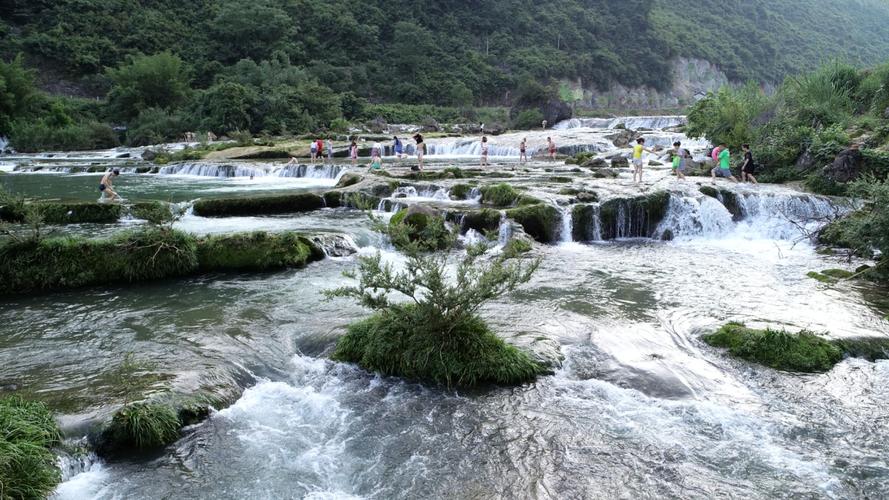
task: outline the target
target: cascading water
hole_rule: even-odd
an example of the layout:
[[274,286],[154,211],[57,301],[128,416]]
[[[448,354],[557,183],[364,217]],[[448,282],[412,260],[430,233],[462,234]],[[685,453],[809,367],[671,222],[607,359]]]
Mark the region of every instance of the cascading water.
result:
[[574,118],[557,123],[553,128],[557,130],[564,130],[576,128],[584,128],[613,129],[620,125],[632,130],[641,129],[650,129],[654,130],[661,129],[683,125],[687,123],[687,118],[684,116],[641,116],[637,117],[599,118]]
[[202,162],[198,163],[183,163],[165,166],[160,169],[159,175],[174,175],[229,178],[234,177],[274,177],[297,178],[330,179],[337,179],[346,171],[346,167],[335,165],[292,165],[269,167],[254,165],[248,165],[216,164]]
[[573,241],[573,210],[571,206],[565,207],[558,207],[561,214],[561,222],[559,236],[561,243],[569,243]]
[[[802,194],[750,193],[726,193],[721,193],[722,200],[703,195],[689,196],[675,193],[671,195],[668,211],[656,232],[656,238],[686,238],[690,237],[723,238],[732,235],[746,239],[792,240],[806,237],[844,210],[824,197]],[[732,208],[739,214],[736,218],[727,205],[737,204]]]
[[511,223],[504,212],[500,214],[501,216],[500,224],[498,234],[498,245],[505,246],[509,241],[512,237],[513,232]]

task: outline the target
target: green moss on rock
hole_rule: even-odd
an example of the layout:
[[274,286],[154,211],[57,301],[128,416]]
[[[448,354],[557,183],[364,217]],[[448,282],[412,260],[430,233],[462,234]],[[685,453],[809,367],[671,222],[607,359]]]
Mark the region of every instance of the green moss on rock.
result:
[[132,217],[148,221],[152,223],[159,224],[172,220],[172,211],[169,203],[157,201],[151,202],[142,202],[134,204],[128,208],[129,213]]
[[501,218],[501,213],[496,210],[486,208],[478,211],[467,212],[462,218],[462,229],[465,231],[473,229],[483,234],[487,232],[499,229]]
[[762,330],[748,328],[741,323],[729,323],[714,333],[702,337],[707,344],[716,347],[727,348],[732,355],[779,370],[812,373],[827,372],[843,358],[843,350],[834,343],[809,332],[804,331],[796,334],[768,329]]
[[325,206],[324,198],[316,194],[305,193],[301,194],[255,197],[227,198],[198,200],[194,205],[194,213],[199,216],[210,217],[245,216],[268,215],[303,212],[317,210]]
[[460,200],[466,200],[474,187],[468,184],[458,184],[451,187],[450,192],[451,199]]
[[496,185],[485,186],[481,188],[482,198],[482,203],[497,207],[511,207],[516,203],[521,195],[511,186],[505,183],[495,184]]
[[177,413],[171,406],[157,403],[134,403],[122,408],[115,413],[110,424],[103,433],[102,440],[102,452],[148,451],[164,447],[178,440],[182,424]]
[[15,396],[0,399],[0,498],[13,499],[48,498],[61,479],[61,473],[56,464],[56,459],[51,449],[61,443],[61,432],[47,407],[41,403],[29,402]]
[[648,195],[632,198],[615,198],[602,203],[600,210],[602,239],[607,240],[618,238],[636,238],[640,237],[649,238],[653,236],[658,226],[663,219],[669,207],[670,195],[665,190]]
[[511,209],[506,211],[507,217],[522,225],[526,233],[541,243],[551,243],[556,241],[558,237],[558,230],[560,218],[560,212],[554,207],[549,205],[539,204],[537,205],[527,206]]
[[[332,358],[338,361],[355,363],[370,371],[451,386],[474,386],[490,383],[508,385],[516,385],[531,381],[546,371],[544,367],[532,359],[529,355],[506,343],[490,331],[483,321],[477,318],[472,318],[456,326],[446,339],[431,334],[419,323],[409,324],[397,321],[385,313],[379,313],[366,320],[350,325],[348,332],[338,343]],[[418,309],[414,304],[407,309]]]
[[37,241],[8,242],[0,246],[0,295],[70,288],[101,284],[144,281],[161,278],[184,276],[193,273],[197,268],[196,243],[192,236],[177,231],[155,230],[122,233],[112,238],[94,240],[75,237],[54,238]]
[[[52,202],[40,202],[34,204],[45,223],[53,225],[87,223],[113,223],[119,220],[122,210],[120,204],[110,203],[74,203]],[[0,220],[11,222],[22,222],[25,217],[25,204],[8,204],[0,208]]]
[[255,232],[230,235],[217,235],[198,240],[197,252],[200,271],[204,272],[227,271],[264,271],[278,269],[303,267],[311,262],[323,259],[324,255],[310,240],[298,234],[290,232],[275,234],[264,232]]

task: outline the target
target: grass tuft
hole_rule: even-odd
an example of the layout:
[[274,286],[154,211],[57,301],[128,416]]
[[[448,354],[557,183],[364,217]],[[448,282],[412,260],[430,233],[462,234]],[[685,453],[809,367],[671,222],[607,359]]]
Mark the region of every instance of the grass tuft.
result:
[[834,343],[807,331],[794,334],[783,331],[751,329],[740,323],[729,323],[712,334],[702,336],[705,343],[715,347],[727,348],[732,355],[779,370],[812,373],[819,373],[828,371],[843,358],[843,350]]
[[109,426],[104,433],[105,444],[113,449],[120,451],[131,449],[146,451],[163,447],[175,442],[179,438],[182,425],[176,411],[169,406],[155,403],[135,403],[124,407],[115,413]]
[[62,478],[55,461],[55,457],[50,448],[58,445],[61,440],[60,430],[46,406],[41,403],[27,402],[17,396],[0,399],[0,499],[33,498],[47,498]]
[[449,336],[443,337],[432,334],[423,326],[421,306],[409,305],[403,310],[419,321],[400,321],[396,315],[380,312],[363,321],[350,325],[347,335],[341,338],[333,355],[334,360],[356,363],[369,370],[383,374],[433,382],[449,386],[473,386],[489,383],[514,385],[532,381],[547,370],[524,352],[508,344],[491,332],[482,320],[476,317],[468,318],[454,328]]

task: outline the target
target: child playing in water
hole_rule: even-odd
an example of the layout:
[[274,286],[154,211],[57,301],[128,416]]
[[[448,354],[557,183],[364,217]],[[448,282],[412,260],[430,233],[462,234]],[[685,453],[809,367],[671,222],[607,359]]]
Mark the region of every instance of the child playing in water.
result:
[[520,144],[520,162],[527,162],[527,156],[526,152],[527,148],[527,139],[523,138]]
[[547,140],[549,156],[551,160],[555,160],[556,158],[556,153],[557,151],[556,146],[554,142],[551,137],[548,137]]
[[352,163],[353,168],[356,165],[358,157],[358,146],[355,140],[353,140],[352,142],[351,140],[350,151],[350,156]]
[[644,147],[645,139],[641,137],[637,139],[636,144],[633,149],[633,159],[634,173],[633,178],[635,183],[641,183],[643,174],[643,152],[655,153],[652,149],[646,148]]

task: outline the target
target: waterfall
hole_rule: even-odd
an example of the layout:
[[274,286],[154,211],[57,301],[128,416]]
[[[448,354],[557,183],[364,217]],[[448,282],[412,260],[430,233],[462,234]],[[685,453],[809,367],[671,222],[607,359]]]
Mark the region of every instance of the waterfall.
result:
[[569,243],[573,241],[573,208],[570,206],[566,207],[558,207],[561,214],[561,224],[559,238],[560,236],[560,242],[565,243]]
[[655,237],[663,239],[698,237],[719,239],[729,237],[738,237],[746,239],[761,239],[794,240],[813,232],[841,210],[825,197],[804,194],[746,193],[737,193],[726,191],[720,193],[720,199],[702,195],[695,196],[671,195],[668,211],[655,233]]
[[614,129],[619,125],[623,125],[627,128],[632,130],[643,129],[661,130],[667,128],[683,125],[687,123],[686,116],[650,116],[628,117],[606,118],[574,118],[557,123],[553,128],[557,130],[565,130],[579,128]]
[[[459,140],[459,141],[440,143],[427,143],[427,155],[446,156],[481,156],[481,150],[482,148],[480,140]],[[488,142],[488,154],[492,157],[517,157],[521,155],[518,147],[514,147],[499,145],[493,142]],[[539,147],[537,149],[529,147],[527,152],[529,156],[534,154]],[[414,154],[415,147],[411,146],[405,150],[410,154]]]
[[734,225],[732,215],[720,201],[709,196],[697,197],[680,196],[675,194],[671,196],[667,213],[656,231],[655,237],[659,239],[670,239],[694,235],[715,236],[723,236],[733,229]]
[[8,148],[9,144],[9,140],[4,136],[0,136],[0,154],[2,154],[6,152]]
[[594,203],[592,206],[592,214],[590,222],[590,235],[591,241],[602,241],[601,220],[601,207],[599,203]]
[[502,212],[498,234],[498,244],[501,246],[505,246],[509,241],[512,237],[513,232],[512,225],[506,216],[505,212]]
[[237,177],[274,177],[297,178],[330,179],[337,179],[346,171],[345,167],[334,165],[287,165],[272,167],[271,168],[257,165],[242,165],[218,164],[203,162],[196,163],[181,163],[162,167],[159,172],[160,175],[179,175],[228,178]]
[[479,187],[473,187],[470,191],[467,200],[477,202],[475,203],[480,203],[482,195]]

